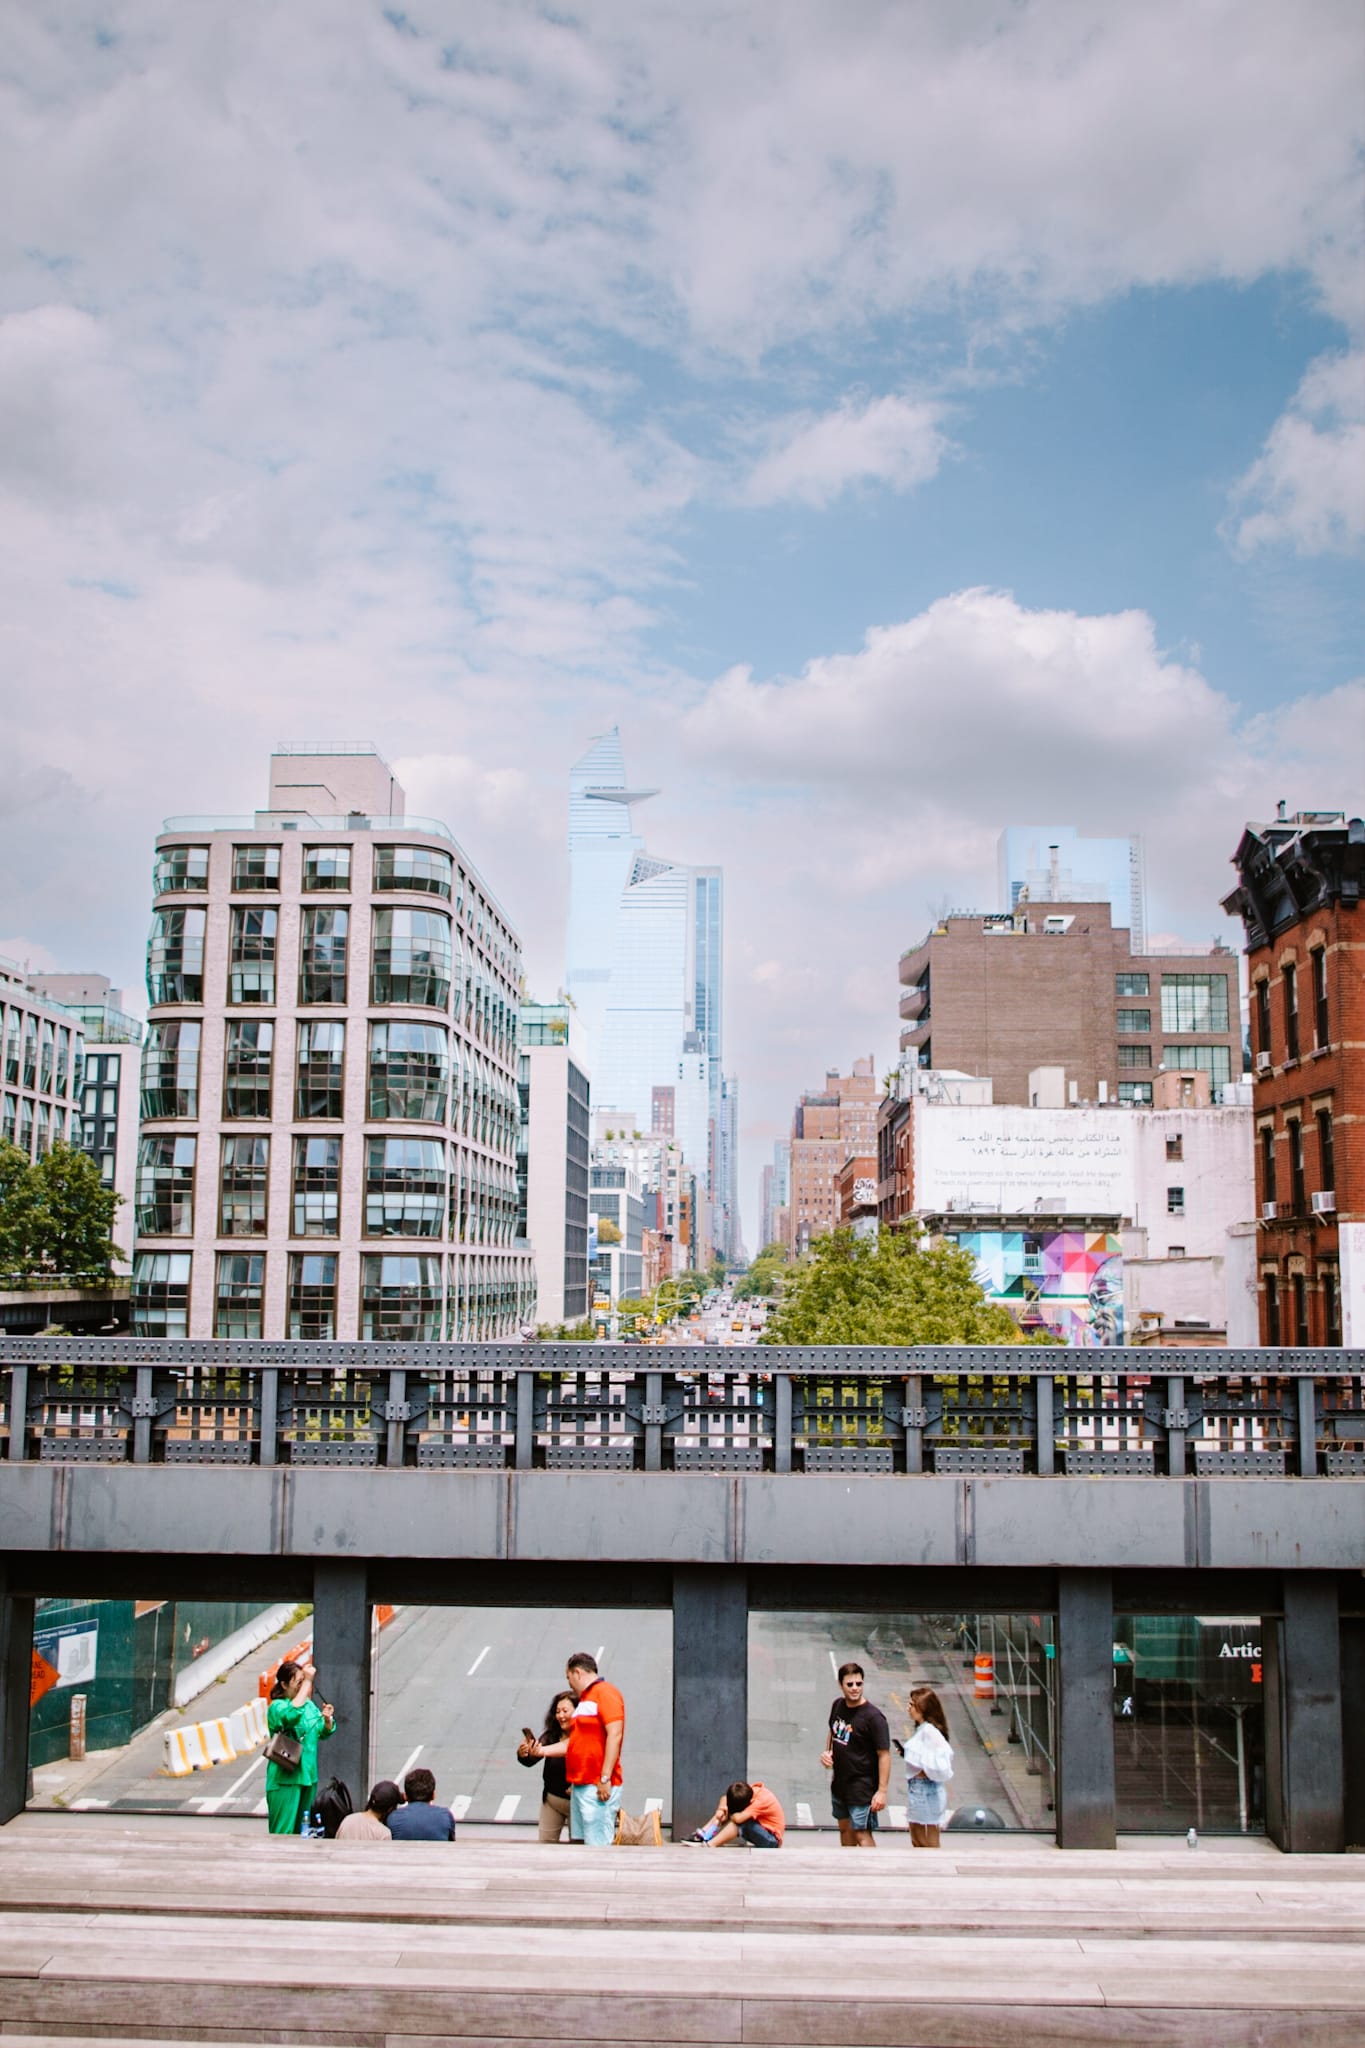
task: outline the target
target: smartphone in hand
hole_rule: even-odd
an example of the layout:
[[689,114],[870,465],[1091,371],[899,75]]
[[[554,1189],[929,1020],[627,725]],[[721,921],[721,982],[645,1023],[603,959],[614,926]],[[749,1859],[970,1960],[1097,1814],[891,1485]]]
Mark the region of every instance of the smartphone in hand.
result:
[[538,1739],[533,1731],[530,1727],[523,1725],[522,1733],[525,1743],[529,1744],[533,1743]]

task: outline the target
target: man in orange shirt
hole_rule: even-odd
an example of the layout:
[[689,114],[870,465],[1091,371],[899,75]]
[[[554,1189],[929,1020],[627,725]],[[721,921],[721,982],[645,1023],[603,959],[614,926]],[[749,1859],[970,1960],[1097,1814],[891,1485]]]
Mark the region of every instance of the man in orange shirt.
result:
[[738,1837],[754,1848],[776,1848],[782,1845],[785,1829],[785,1819],[779,1800],[760,1782],[737,1781],[728,1788],[709,1823],[690,1837],[684,1845],[724,1846]]
[[567,1740],[550,1745],[532,1744],[529,1754],[534,1757],[564,1755],[569,1789],[571,1838],[590,1846],[612,1846],[621,1799],[622,1774],[620,1761],[626,1715],[622,1694],[599,1675],[595,1657],[582,1651],[569,1658],[565,1677],[575,1696],[574,1714]]

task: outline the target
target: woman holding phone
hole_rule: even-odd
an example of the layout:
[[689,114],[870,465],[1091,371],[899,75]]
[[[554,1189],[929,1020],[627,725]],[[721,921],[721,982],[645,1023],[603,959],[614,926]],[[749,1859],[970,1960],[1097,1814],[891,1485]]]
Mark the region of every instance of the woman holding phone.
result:
[[334,1708],[329,1704],[318,1705],[313,1698],[316,1673],[311,1661],[300,1663],[287,1658],[279,1664],[266,1717],[269,1737],[283,1736],[298,1745],[298,1763],[292,1766],[267,1753],[266,1794],[269,1833],[285,1835],[298,1834],[315,1801],[318,1782],[318,1743],[335,1732]]
[[[570,1819],[570,1802],[564,1754],[544,1757],[538,1840],[543,1843],[560,1841]],[[556,1694],[550,1704],[539,1741],[544,1745],[563,1743],[573,1723],[575,1695],[567,1690]],[[538,1758],[531,1751],[536,1739],[531,1729],[523,1727],[523,1740],[517,1751],[517,1759],[525,1768],[533,1767]]]
[[926,1685],[911,1690],[907,1703],[914,1729],[903,1750],[907,1777],[907,1810],[912,1847],[936,1849],[940,1846],[940,1828],[948,1807],[947,1786],[953,1775],[953,1758],[944,1711],[936,1692]]

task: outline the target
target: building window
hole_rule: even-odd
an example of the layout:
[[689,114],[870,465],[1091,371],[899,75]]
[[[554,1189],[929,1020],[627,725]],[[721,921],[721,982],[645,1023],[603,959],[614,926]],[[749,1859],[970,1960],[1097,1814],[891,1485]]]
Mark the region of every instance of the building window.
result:
[[304,849],[302,886],[305,893],[316,893],[324,891],[349,891],[351,880],[351,865],[352,851],[349,845],[339,846],[311,846]]
[[362,1255],[361,1264],[360,1338],[372,1341],[421,1342],[440,1340],[442,1309],[441,1259],[433,1255]]
[[38,1086],[42,1093],[52,1093],[55,1068],[55,1026],[50,1020],[43,1020],[41,1027]]
[[147,983],[149,999],[153,1005],[168,1003],[200,1003],[203,999],[203,972],[206,910],[199,906],[154,912],[147,957]]
[[288,1337],[293,1340],[334,1341],[336,1334],[337,1256],[329,1254],[295,1254],[290,1256],[288,1292]]
[[408,1003],[445,1009],[450,1001],[452,955],[450,918],[441,913],[397,908],[376,910],[373,920],[371,999],[375,1004]]
[[7,1084],[17,1086],[20,1080],[20,1053],[22,1022],[21,1013],[12,1006],[8,1012],[6,1024],[4,1046],[4,1077]]
[[1209,1074],[1211,1086],[1215,1090],[1231,1081],[1231,1051],[1227,1045],[1162,1045],[1163,1064],[1173,1072],[1203,1071]]
[[1297,978],[1297,970],[1293,964],[1287,964],[1282,971],[1285,1012],[1286,1040],[1286,1055],[1288,1059],[1298,1059],[1300,1055]]
[[60,1027],[57,1036],[57,1047],[55,1081],[55,1092],[64,1097],[68,1091],[68,1082],[71,1077],[70,1058],[71,1032],[66,1027]]
[[216,1262],[214,1336],[227,1339],[259,1339],[262,1335],[265,1264],[264,1253],[219,1253]]
[[453,861],[450,855],[435,849],[406,846],[377,845],[374,854],[374,889],[376,893],[398,890],[423,892],[448,900],[452,896]]
[[1305,1166],[1302,1124],[1300,1119],[1296,1116],[1285,1120],[1289,1151],[1290,1175],[1290,1203],[1294,1212],[1301,1212],[1306,1204]]
[[1172,1215],[1183,1216],[1185,1212],[1185,1191],[1183,1186],[1170,1185],[1167,1190],[1167,1214]]
[[1119,972],[1116,976],[1116,993],[1119,998],[1146,997],[1150,994],[1150,980],[1148,972]]
[[1319,1162],[1319,1188],[1325,1192],[1335,1192],[1334,1126],[1331,1109],[1323,1108],[1317,1111],[1315,1117],[1317,1131]]
[[1324,1343],[1335,1348],[1341,1347],[1342,1337],[1339,1281],[1337,1269],[1331,1265],[1324,1265],[1320,1272],[1323,1301],[1324,1331]]
[[197,1141],[195,1136],[157,1133],[140,1138],[135,1193],[135,1228],[138,1236],[193,1235],[193,1200]]
[[153,1022],[149,1027],[142,1060],[141,1115],[144,1121],[166,1118],[196,1118],[198,1114],[198,1091],[201,1026],[198,1020]]
[[1330,1042],[1327,978],[1327,957],[1325,948],[1320,947],[1313,950],[1310,956],[1311,963],[1315,1045],[1319,1049],[1326,1049]]
[[1278,1278],[1274,1273],[1266,1273],[1263,1279],[1265,1301],[1266,1341],[1268,1345],[1277,1346],[1281,1343],[1280,1308]]
[[1276,1163],[1274,1129],[1269,1123],[1261,1127],[1259,1135],[1261,1158],[1262,1197],[1264,1203],[1273,1204],[1277,1201],[1276,1184]]
[[338,1235],[339,1228],[341,1137],[329,1136],[296,1136],[293,1141],[292,1234],[297,1237]]
[[1151,1033],[1151,1011],[1147,1008],[1121,1008],[1117,1013],[1117,1030],[1121,1033]]
[[1117,1063],[1120,1068],[1150,1068],[1152,1064],[1151,1043],[1142,1044],[1120,1044],[1117,1049]]
[[1186,1247],[1182,1244],[1171,1244],[1168,1248],[1168,1256],[1171,1258],[1184,1258],[1186,1255]]
[[268,1120],[271,1112],[273,1042],[274,1022],[269,1019],[228,1019],[224,1069],[223,1114],[228,1119]]
[[223,1236],[262,1235],[267,1233],[268,1209],[269,1137],[262,1135],[226,1136],[221,1140],[219,1232]]
[[140,1252],[135,1255],[130,1289],[131,1329],[134,1336],[185,1338],[188,1333],[191,1273],[191,1254],[187,1252]]
[[1161,976],[1161,1029],[1167,1033],[1185,1033],[1228,1030],[1229,1026],[1228,979],[1225,974],[1204,974],[1182,973]]
[[1256,1050],[1269,1057],[1273,1056],[1269,979],[1263,978],[1255,983],[1254,996]]
[[207,891],[209,880],[209,847],[205,845],[165,847],[157,850],[154,862],[153,888],[156,895],[185,891]]
[[299,1004],[346,1002],[348,909],[340,907],[307,907],[303,912],[300,946]]
[[417,1023],[381,1022],[370,1025],[368,1115],[372,1119],[446,1122],[450,1077],[449,1035],[443,1027]]
[[1294,1324],[1294,1344],[1301,1349],[1309,1344],[1308,1292],[1305,1274],[1300,1272],[1293,1274],[1291,1283]]
[[18,1149],[27,1156],[31,1156],[33,1141],[33,1103],[28,1097],[21,1096],[19,1110]]
[[49,1113],[47,1105],[40,1101],[36,1108],[35,1123],[34,1160],[40,1160],[46,1157],[50,1148],[49,1129]]
[[15,1144],[18,1116],[18,1096],[7,1092],[3,1099],[3,1113],[0,1122],[0,1135],[6,1143]]
[[343,1113],[345,1026],[342,1021],[300,1021],[297,1028],[297,1065],[295,1095],[295,1116],[299,1119],[340,1119]]
[[234,906],[231,915],[227,1001],[232,1005],[273,1004],[275,1000],[275,966],[277,943],[278,911],[273,907]]
[[371,1138],[366,1141],[365,1232],[366,1236],[442,1237],[446,1207],[446,1146],[439,1140],[403,1138]]
[[1183,1138],[1181,1134],[1174,1134],[1166,1138],[1165,1148],[1167,1161],[1183,1161]]
[[37,1018],[29,1013],[24,1019],[22,1074],[22,1085],[29,1090],[36,1088],[37,1073],[38,1045]]
[[280,862],[281,848],[277,845],[240,845],[233,848],[232,889],[237,892],[262,891],[278,891],[280,882]]

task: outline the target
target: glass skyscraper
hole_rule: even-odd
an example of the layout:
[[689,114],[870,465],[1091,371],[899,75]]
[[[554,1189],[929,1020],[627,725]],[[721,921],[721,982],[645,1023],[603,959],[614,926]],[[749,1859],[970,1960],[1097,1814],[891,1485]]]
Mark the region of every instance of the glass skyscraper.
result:
[[1131,951],[1140,955],[1146,951],[1145,873],[1142,840],[1137,834],[1112,839],[1081,834],[1075,826],[1009,826],[999,835],[997,852],[1000,908],[1013,909],[1026,888],[1030,902],[1058,901],[1067,902],[1108,901],[1114,925],[1129,929]]

